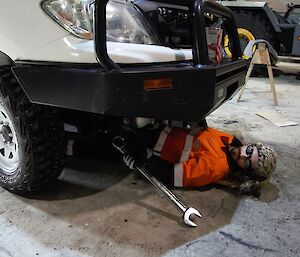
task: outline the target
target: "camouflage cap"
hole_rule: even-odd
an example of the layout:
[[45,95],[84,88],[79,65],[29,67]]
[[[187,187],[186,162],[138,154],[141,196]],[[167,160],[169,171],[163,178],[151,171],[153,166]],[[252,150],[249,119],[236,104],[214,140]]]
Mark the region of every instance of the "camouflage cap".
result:
[[257,166],[253,171],[255,176],[259,178],[265,179],[269,177],[274,171],[276,167],[277,159],[277,155],[274,150],[271,146],[262,144],[261,142],[258,142],[254,145],[257,147],[258,151],[258,162]]

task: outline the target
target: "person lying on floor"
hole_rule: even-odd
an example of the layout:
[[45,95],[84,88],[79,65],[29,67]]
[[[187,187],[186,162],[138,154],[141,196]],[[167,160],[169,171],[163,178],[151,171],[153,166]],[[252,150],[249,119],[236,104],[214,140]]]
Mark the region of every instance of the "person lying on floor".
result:
[[[132,136],[127,137],[127,143],[129,150],[129,154],[123,157],[124,162],[130,169],[134,170],[137,165],[142,165],[154,176],[168,187],[200,187],[215,184],[239,191],[244,194],[253,194],[258,197],[260,193],[260,189],[261,181],[268,179],[276,167],[277,155],[271,146],[265,145],[259,142],[251,144],[244,144],[233,135],[211,128],[197,128],[193,129],[163,126],[157,129],[143,128],[143,135],[138,137]],[[68,145],[68,151],[69,155],[82,156],[96,156],[103,155],[115,157],[117,153],[109,150],[111,146],[111,137],[107,136],[104,137],[94,136],[84,138],[80,137],[74,140],[69,140]]]
[[138,163],[143,163],[149,172],[168,187],[199,187],[213,184],[217,184],[234,189],[238,189],[241,193],[252,194],[255,190],[257,198],[260,193],[260,182],[268,179],[276,167],[277,155],[271,146],[265,145],[259,142],[250,144],[244,144],[233,135],[211,128],[202,128],[190,129],[174,127],[164,127],[154,138],[148,139],[154,145],[144,150],[137,146],[137,151],[131,153],[123,157],[124,162],[130,169],[134,169]]

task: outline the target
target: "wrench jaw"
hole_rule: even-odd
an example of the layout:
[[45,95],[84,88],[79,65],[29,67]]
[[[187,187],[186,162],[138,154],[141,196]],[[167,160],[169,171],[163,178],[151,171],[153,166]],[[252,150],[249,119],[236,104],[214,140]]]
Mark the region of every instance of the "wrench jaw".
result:
[[184,212],[183,219],[184,223],[189,226],[194,227],[195,227],[198,225],[190,220],[191,215],[194,215],[199,217],[200,219],[202,216],[199,212],[199,211],[193,208],[189,208]]

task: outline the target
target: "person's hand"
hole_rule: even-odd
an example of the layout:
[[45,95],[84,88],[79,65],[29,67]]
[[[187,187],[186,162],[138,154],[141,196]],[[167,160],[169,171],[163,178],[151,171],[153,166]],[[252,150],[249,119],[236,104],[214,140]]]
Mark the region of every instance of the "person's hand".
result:
[[129,169],[134,170],[135,170],[136,166],[136,161],[134,157],[129,154],[128,155],[124,155],[123,158],[123,162],[124,160],[125,165],[129,167]]
[[247,195],[251,195],[255,197],[259,197],[261,193],[261,183],[257,182],[259,181],[250,180],[249,181],[243,182],[240,186],[239,192],[242,194]]

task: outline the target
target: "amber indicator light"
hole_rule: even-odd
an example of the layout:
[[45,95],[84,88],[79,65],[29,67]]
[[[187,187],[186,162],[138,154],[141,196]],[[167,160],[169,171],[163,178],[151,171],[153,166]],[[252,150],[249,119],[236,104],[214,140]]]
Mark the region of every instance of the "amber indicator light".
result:
[[165,78],[163,79],[159,79],[145,80],[144,83],[144,90],[150,91],[151,90],[156,90],[169,89],[173,89],[173,79],[169,78]]

